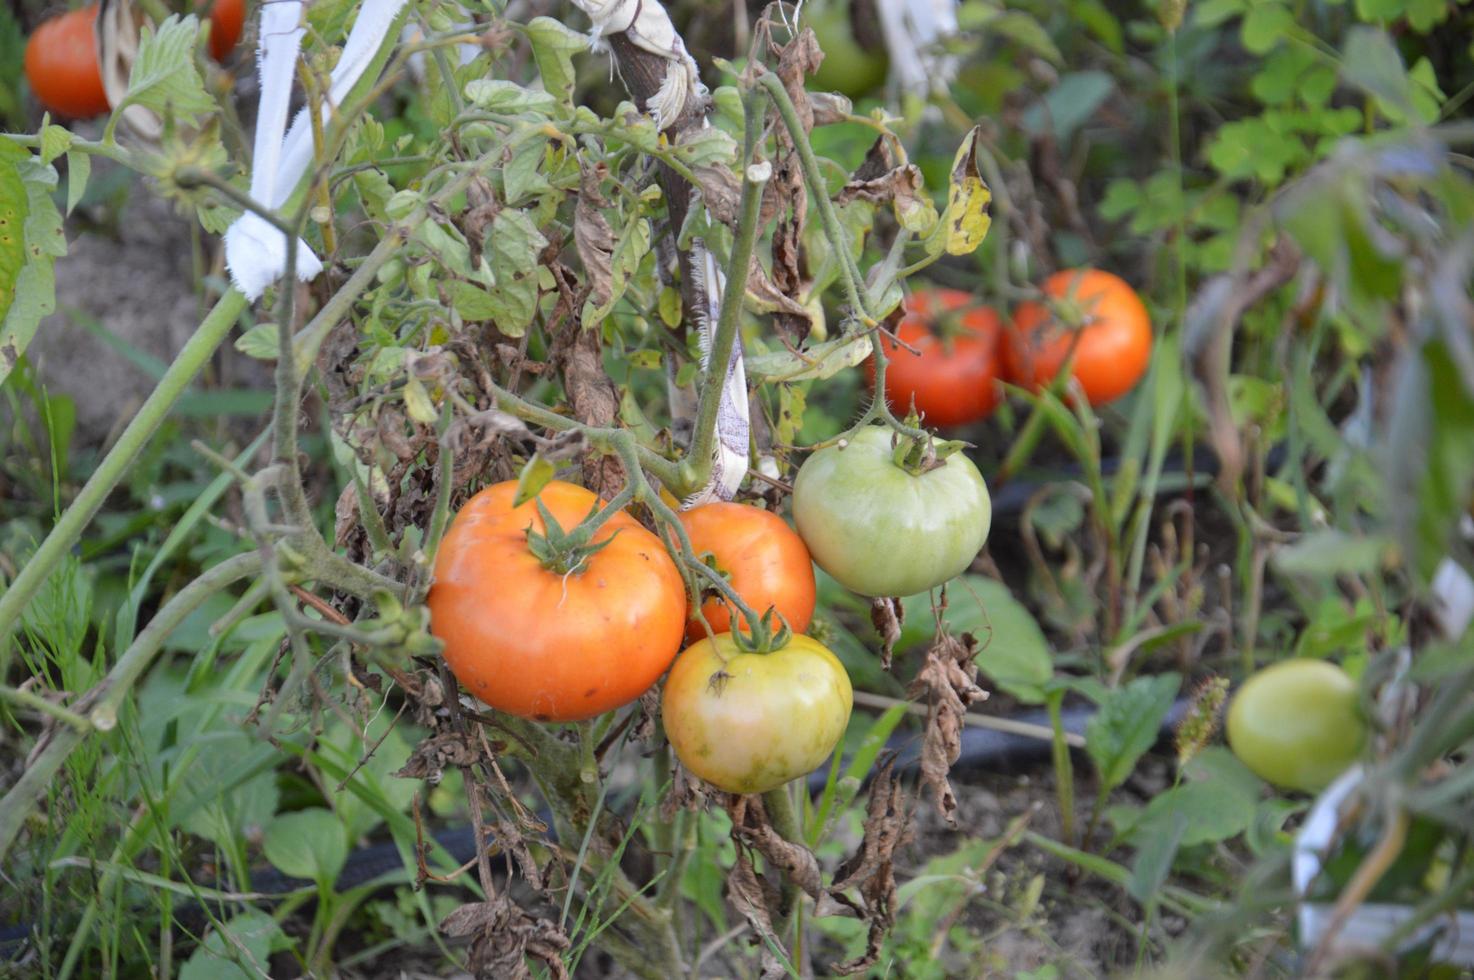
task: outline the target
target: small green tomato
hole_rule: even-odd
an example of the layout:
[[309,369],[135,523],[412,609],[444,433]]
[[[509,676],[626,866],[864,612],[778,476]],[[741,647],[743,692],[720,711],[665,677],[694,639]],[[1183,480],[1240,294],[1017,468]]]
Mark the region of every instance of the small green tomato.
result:
[[1291,659],[1268,667],[1251,676],[1235,695],[1229,709],[1226,726],[1228,742],[1235,755],[1256,774],[1279,787],[1314,793],[1324,789],[1359,757],[1366,735],[1366,724],[1360,712],[1357,683],[1339,667],[1323,660]]

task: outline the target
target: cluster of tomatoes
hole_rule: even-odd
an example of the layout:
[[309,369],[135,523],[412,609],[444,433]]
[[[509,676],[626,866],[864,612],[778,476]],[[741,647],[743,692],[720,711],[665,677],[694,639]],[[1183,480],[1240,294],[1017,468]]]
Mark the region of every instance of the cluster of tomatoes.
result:
[[1149,365],[1153,334],[1146,308],[1133,288],[1114,274],[1094,269],[1060,271],[1043,282],[1042,291],[1055,301],[1055,309],[1037,301],[1019,305],[1010,327],[968,293],[944,289],[919,290],[910,295],[895,339],[882,342],[890,359],[885,382],[887,400],[898,413],[914,406],[927,422],[936,426],[956,426],[978,421],[990,415],[1001,399],[1000,379],[1034,391],[1050,383],[1067,363],[1091,405],[1102,405],[1124,395],[1140,380]]
[[[48,19],[36,29],[28,41],[24,57],[24,67],[31,89],[44,108],[65,118],[82,119],[106,113],[111,108],[103,83],[99,62],[96,26],[99,10],[98,4],[92,3]],[[209,50],[215,60],[222,61],[234,48],[241,34],[245,17],[245,0],[216,0],[210,8]]]
[[669,670],[662,694],[662,717],[669,742],[688,770],[729,793],[756,793],[775,788],[822,765],[842,737],[852,709],[852,689],[846,670],[832,652],[807,634],[816,602],[814,561],[849,588],[866,595],[907,595],[931,589],[965,570],[986,542],[992,511],[985,483],[971,460],[956,454],[912,466],[905,444],[896,447],[890,429],[867,426],[843,442],[816,451],[799,471],[794,494],[795,532],[780,515],[754,506],[721,502],[701,505],[678,515],[694,553],[754,612],[769,611],[768,622],[785,624],[768,643],[753,642],[747,627],[721,595],[702,599],[699,615],[688,601],[683,576],[660,538],[623,511],[612,514],[585,543],[560,551],[557,543],[602,504],[591,491],[560,481],[549,483],[532,501],[516,504],[516,482],[497,483],[474,496],[457,514],[439,547],[429,603],[432,632],[443,642],[446,661],[465,689],[490,707],[543,722],[582,720],[627,704],[644,694]]

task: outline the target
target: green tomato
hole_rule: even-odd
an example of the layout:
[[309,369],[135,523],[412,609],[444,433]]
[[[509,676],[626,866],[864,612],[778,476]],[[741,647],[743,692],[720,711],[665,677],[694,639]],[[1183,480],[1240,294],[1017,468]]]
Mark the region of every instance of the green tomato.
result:
[[958,452],[947,457],[944,465],[917,476],[894,461],[891,430],[882,426],[870,426],[857,432],[844,447],[830,446],[811,455],[798,472],[793,495],[793,510],[796,527],[818,565],[847,588],[866,596],[908,596],[939,586],[966,570],[985,544],[991,523],[991,501],[985,482],[973,462]]
[[766,653],[743,652],[730,632],[694,643],[679,655],[667,678],[662,699],[662,720],[671,746],[686,769],[720,789],[739,794],[763,793],[819,768],[833,752],[845,730],[852,708],[852,685],[842,665],[832,652],[810,637],[794,634],[782,648]]
[[1281,787],[1315,793],[1325,788],[1359,757],[1366,735],[1366,724],[1360,712],[1357,683],[1335,664],[1320,660],[1292,659],[1271,666],[1251,676],[1236,693],[1227,716],[1227,739],[1235,755],[1262,779]]
[[888,56],[883,49],[866,49],[857,42],[852,27],[850,4],[847,0],[812,0],[804,5],[802,23],[813,29],[825,58],[812,77],[812,86],[818,90],[839,92],[853,99],[866,95],[884,83],[889,67]]

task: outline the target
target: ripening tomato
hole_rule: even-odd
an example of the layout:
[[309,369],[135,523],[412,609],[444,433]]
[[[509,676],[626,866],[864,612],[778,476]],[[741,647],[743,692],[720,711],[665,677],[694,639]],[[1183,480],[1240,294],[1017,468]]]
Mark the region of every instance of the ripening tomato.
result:
[[233,51],[241,36],[245,18],[245,0],[215,0],[210,12],[209,50],[212,58],[217,61],[222,61]]
[[1252,675],[1237,692],[1228,711],[1226,728],[1229,744],[1236,757],[1263,779],[1284,788],[1318,793],[1358,759],[1366,734],[1366,725],[1360,711],[1357,682],[1331,662],[1307,659],[1292,659],[1272,665]]
[[817,564],[847,588],[866,596],[905,596],[924,592],[964,572],[986,543],[991,521],[991,501],[985,482],[973,462],[961,453],[950,454],[940,466],[918,475],[896,461],[889,428],[870,425],[854,435],[844,447],[832,445],[812,454],[800,469],[794,485],[793,508],[796,527]]
[[1138,294],[1124,281],[1111,273],[1093,269],[1066,270],[1050,276],[1041,287],[1047,295],[1071,302],[1080,313],[1084,326],[1077,332],[1059,321],[1044,304],[1030,302],[1019,305],[1011,328],[1004,331],[1002,343],[1006,379],[1034,391],[1053,380],[1073,350],[1073,372],[1091,405],[1102,405],[1124,395],[1140,380],[1149,366],[1153,337],[1148,313]]
[[[681,575],[659,540],[625,512],[614,514],[594,535],[592,545],[603,544],[570,569],[544,563],[533,551],[529,531],[540,536],[548,531],[532,500],[514,509],[515,480],[481,490],[458,512],[437,552],[434,583],[428,596],[432,633],[445,642],[444,655],[455,676],[472,694],[494,708],[544,722],[585,719],[634,700],[655,683],[679,651],[688,608]],[[537,497],[564,530],[571,531],[594,507],[598,498],[586,489],[554,480]]]
[[37,99],[46,109],[65,117],[79,119],[95,116],[109,111],[109,104],[102,80],[94,31],[99,8],[95,3],[49,19],[37,28],[27,43],[24,58],[26,76]]
[[[907,315],[896,330],[900,340],[921,352],[916,355],[888,338],[881,340],[889,361],[886,376],[886,397],[894,412],[905,414],[913,404],[927,423],[936,426],[960,425],[986,418],[999,404],[998,353],[1001,324],[996,313],[962,290],[934,289],[914,291],[906,300]],[[874,384],[874,367],[868,359],[865,366],[870,385]]]
[[[801,633],[808,629],[816,602],[816,584],[811,558],[801,538],[777,514],[752,506],[728,502],[710,502],[679,514],[697,556],[710,553],[716,570],[726,576],[736,593],[760,615],[771,607],[781,614],[794,632]],[[732,613],[725,599],[713,596],[701,608],[714,634],[731,631]],[[699,620],[693,617],[686,628],[687,639],[693,641],[708,635]],[[747,630],[738,614],[739,629]]]
[[669,742],[684,766],[699,777],[727,792],[746,794],[767,792],[817,768],[832,754],[844,732],[852,709],[853,689],[845,669],[832,652],[810,637],[794,633],[785,645],[768,653],[743,652],[731,632],[696,642],[680,654],[665,683],[661,715]]

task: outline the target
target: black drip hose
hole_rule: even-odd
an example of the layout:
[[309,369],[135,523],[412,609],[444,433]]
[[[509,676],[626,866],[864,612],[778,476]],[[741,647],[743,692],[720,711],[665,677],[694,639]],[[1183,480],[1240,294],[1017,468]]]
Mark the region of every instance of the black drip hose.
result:
[[[1044,739],[991,729],[968,727],[961,732],[962,750],[953,772],[959,774],[983,770],[991,772],[1016,772],[1026,770],[1050,759],[1052,743]],[[390,840],[351,851],[335,887],[340,892],[361,886],[405,867],[397,844]],[[474,828],[456,825],[431,834],[458,864],[468,863],[475,855]],[[267,893],[283,893],[312,884],[308,881],[292,878],[269,866],[257,870],[252,876],[252,890]],[[898,769],[913,774],[920,763],[920,743],[916,733],[893,733],[886,748],[896,753]],[[0,926],[0,957],[11,958],[20,953],[36,928],[31,923]],[[1069,734],[1082,734],[1095,709],[1086,705],[1066,706],[1061,713],[1062,728]],[[1159,733],[1159,741],[1167,740],[1190,702],[1180,698],[1170,710]],[[1051,725],[1046,711],[1033,710],[1014,715],[1014,720],[1047,728]],[[809,775],[807,782],[810,794],[822,793],[829,775],[827,766]],[[192,911],[204,923],[198,907],[181,906],[175,914],[185,918]],[[545,811],[538,816],[550,825],[551,815]]]

